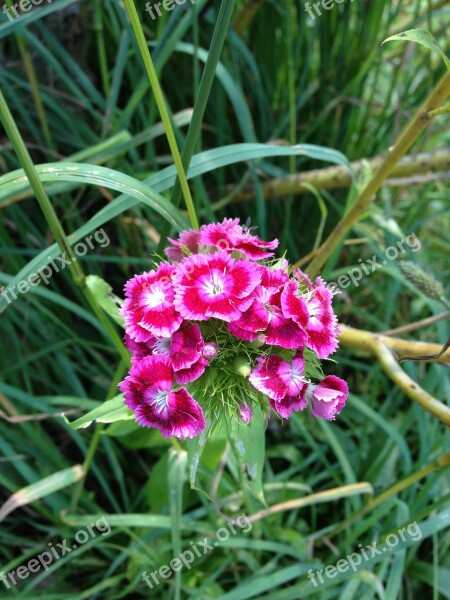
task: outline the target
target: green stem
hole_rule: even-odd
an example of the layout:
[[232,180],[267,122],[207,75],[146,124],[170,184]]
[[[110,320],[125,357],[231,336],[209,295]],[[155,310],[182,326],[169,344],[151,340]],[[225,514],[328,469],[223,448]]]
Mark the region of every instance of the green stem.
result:
[[94,8],[94,30],[96,33],[98,58],[103,88],[105,97],[108,97],[110,92],[109,75],[104,35],[104,31],[102,15],[102,8],[99,0],[96,0]]
[[441,115],[450,113],[450,103],[448,103],[443,106],[434,110],[429,112],[429,117],[432,118],[436,117]]
[[69,270],[75,282],[82,290],[89,304],[117,349],[120,356],[125,360],[129,360],[129,354],[116,330],[96,301],[85,284],[85,276],[64,230],[39,178],[32,160],[7,104],[3,94],[0,88],[0,120],[3,124],[21,165],[28,179],[50,229],[62,252],[66,254],[69,260],[67,261]]
[[180,154],[176,140],[170,117],[163,94],[151,56],[137,11],[133,0],[125,0],[125,4],[137,41],[150,83],[161,117],[177,171],[178,177],[184,197],[190,221],[193,228],[198,229],[199,225],[194,205]]
[[331,532],[326,535],[331,538],[338,533],[345,530],[353,523],[368,512],[373,511],[376,507],[380,505],[390,498],[398,494],[433,472],[449,468],[450,464],[450,452],[438,458],[430,465],[418,471],[413,473],[372,499],[358,512],[352,515],[344,521]]
[[[97,423],[94,433],[91,439],[85,459],[82,466],[84,475],[82,479],[78,483],[73,494],[69,509],[69,513],[73,514],[76,510],[83,489],[86,476],[90,469],[94,457],[99,444],[104,427],[104,423]],[[107,394],[106,400],[113,398],[117,392],[117,385],[123,376],[128,367],[129,360],[122,360],[119,365],[116,371]]]
[[[20,34],[16,32],[15,36],[29,82],[30,83],[31,91],[35,104],[36,110],[42,129],[44,139],[49,149],[54,150],[55,146],[52,139],[45,111],[40,94],[38,81],[36,75],[33,62],[32,57],[27,47]],[[7,4],[9,8],[13,8],[13,4],[12,0],[7,0]]]
[[[235,0],[222,0],[210,47],[207,59],[196,99],[191,122],[189,126],[182,152],[183,168],[188,171],[192,156],[195,149],[196,140],[200,133],[201,126],[215,76],[217,65],[219,61],[230,23],[235,4]],[[178,181],[173,190],[171,201],[176,206],[178,206],[181,195]]]
[[[208,100],[215,77],[217,67],[223,48],[230,24],[235,4],[235,0],[222,0],[211,43],[207,59],[196,98],[191,121],[188,130],[182,152],[182,161],[185,171],[188,172],[191,160],[196,147],[196,143],[201,131],[201,127]],[[180,184],[177,180],[173,189],[171,201],[175,206],[178,206],[181,198],[181,189]],[[161,251],[164,246],[170,228],[165,224],[162,229],[160,246],[158,251]]]
[[98,423],[96,427],[89,446],[88,451],[82,466],[83,470],[83,478],[79,481],[77,486],[74,491],[69,509],[69,513],[73,514],[75,511],[84,486],[84,481],[89,470],[100,440],[104,425],[103,423]]
[[79,285],[84,281],[84,275],[56,213],[50,201],[38,176],[32,160],[7,104],[0,88],[0,118],[5,128],[7,134],[29,181],[32,189],[54,237],[63,252],[65,252],[71,261],[69,265],[69,269],[76,283]]

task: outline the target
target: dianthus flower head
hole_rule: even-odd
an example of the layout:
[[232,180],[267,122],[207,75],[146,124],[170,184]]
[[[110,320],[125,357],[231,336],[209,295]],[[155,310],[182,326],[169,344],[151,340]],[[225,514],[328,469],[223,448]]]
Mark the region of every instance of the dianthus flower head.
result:
[[137,421],[143,426],[159,428],[164,436],[175,436],[183,439],[197,436],[209,424],[221,419],[232,419],[252,427],[257,419],[251,419],[257,406],[267,416],[271,409],[282,418],[289,418],[294,411],[304,411],[310,406],[313,416],[333,421],[344,407],[348,394],[347,384],[336,376],[321,376],[320,361],[334,352],[338,345],[337,319],[332,306],[333,296],[320,277],[314,283],[298,268],[290,274],[287,260],[269,260],[278,241],[264,242],[237,219],[226,219],[220,223],[205,225],[199,230],[183,231],[165,252],[173,264],[165,261],[156,269],[136,276],[125,285],[126,298],[121,311],[126,327],[125,342],[132,354],[132,365],[129,375],[121,384],[127,406],[135,412]]

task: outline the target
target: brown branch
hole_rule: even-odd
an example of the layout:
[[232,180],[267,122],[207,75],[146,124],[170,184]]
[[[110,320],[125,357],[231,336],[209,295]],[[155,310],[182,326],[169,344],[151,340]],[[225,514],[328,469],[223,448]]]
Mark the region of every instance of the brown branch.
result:
[[411,332],[433,324],[446,319],[450,318],[450,311],[442,313],[414,322],[409,323],[400,327],[384,331],[382,333],[389,336]]
[[416,402],[423,408],[435,416],[446,425],[450,428],[450,408],[432,396],[424,390],[411,378],[405,373],[398,363],[391,351],[380,341],[374,344],[373,349],[384,370],[391,380],[410,398]]
[[[280,197],[305,194],[311,192],[306,186],[311,185],[318,189],[325,189],[329,190],[350,188],[352,181],[351,175],[348,169],[339,165],[304,172],[282,178],[275,178],[265,182],[262,187],[265,199],[274,196]],[[430,174],[439,173],[440,177],[450,171],[450,149],[427,152],[405,157],[400,161],[392,171],[390,178],[386,183],[397,186],[400,182],[397,178],[407,178],[417,176],[421,174]],[[356,176],[360,175],[367,167],[374,172],[381,164],[387,155],[383,154],[371,159],[364,159],[352,162],[351,167]],[[235,195],[232,202],[243,202],[255,200],[255,190],[252,186]],[[426,183],[428,179],[422,180],[417,179],[411,183]]]
[[[374,354],[374,346],[380,341],[398,355],[404,355],[408,354],[418,358],[427,355],[437,355],[442,349],[442,345],[433,343],[407,340],[402,339],[353,328],[340,324],[341,333],[340,340],[343,345],[352,349]],[[440,363],[450,363],[450,349],[434,361]]]

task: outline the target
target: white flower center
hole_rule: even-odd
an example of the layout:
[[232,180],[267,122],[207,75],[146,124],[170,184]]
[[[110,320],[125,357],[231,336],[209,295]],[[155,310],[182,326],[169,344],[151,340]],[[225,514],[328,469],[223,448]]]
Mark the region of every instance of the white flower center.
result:
[[163,413],[166,409],[168,404],[168,396],[169,392],[165,391],[158,391],[155,395],[150,403],[150,406],[156,406],[156,410],[159,414]]
[[144,296],[144,305],[148,308],[154,308],[164,303],[165,301],[165,296],[164,291],[160,288],[154,288],[149,289]]
[[225,283],[223,276],[219,273],[213,272],[208,280],[204,282],[204,288],[207,294],[211,296],[216,296],[220,294],[224,291]]
[[171,355],[170,354],[169,349],[171,341],[171,338],[161,338],[156,341],[153,347],[154,354],[161,354],[167,356]]

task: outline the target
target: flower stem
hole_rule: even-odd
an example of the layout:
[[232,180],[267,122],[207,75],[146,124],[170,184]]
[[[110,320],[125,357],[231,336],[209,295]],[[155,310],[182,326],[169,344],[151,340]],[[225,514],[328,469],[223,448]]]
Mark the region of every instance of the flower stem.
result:
[[193,228],[198,229],[199,225],[194,205],[180,154],[169,114],[158,78],[145,37],[139,17],[133,0],[124,0],[126,9],[129,16],[140,51],[161,118],[164,125],[165,131],[177,171],[178,177],[185,201],[190,221]]

